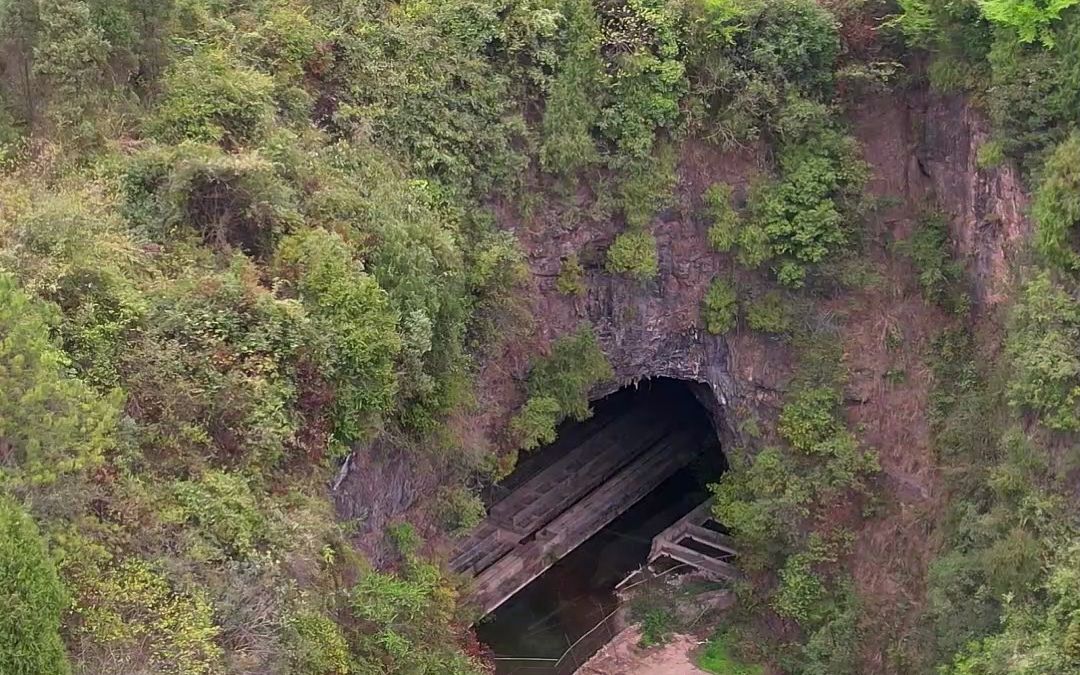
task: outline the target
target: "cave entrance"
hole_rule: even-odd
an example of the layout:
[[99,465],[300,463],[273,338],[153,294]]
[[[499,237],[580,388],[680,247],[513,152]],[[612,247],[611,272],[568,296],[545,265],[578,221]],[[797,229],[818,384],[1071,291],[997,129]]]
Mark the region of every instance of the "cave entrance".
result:
[[[500,674],[568,673],[564,661],[570,647],[575,646],[574,661],[583,659],[581,645],[591,654],[611,637],[596,629],[617,609],[616,585],[655,556],[663,554],[656,546],[675,530],[675,545],[689,526],[710,534],[692,522],[706,521],[708,488],[727,468],[711,417],[696,395],[712,395],[703,385],[668,379],[652,379],[619,391],[595,403],[590,420],[562,424],[555,442],[524,458],[511,476],[488,490],[489,516],[458,549],[451,563],[455,571],[474,577],[469,598],[487,616],[476,628],[478,636],[495,654]],[[724,572],[729,566],[695,552],[696,543],[686,538],[685,545],[674,546],[687,557],[698,555]],[[694,566],[693,559],[677,560]],[[724,538],[718,530],[711,537]]]

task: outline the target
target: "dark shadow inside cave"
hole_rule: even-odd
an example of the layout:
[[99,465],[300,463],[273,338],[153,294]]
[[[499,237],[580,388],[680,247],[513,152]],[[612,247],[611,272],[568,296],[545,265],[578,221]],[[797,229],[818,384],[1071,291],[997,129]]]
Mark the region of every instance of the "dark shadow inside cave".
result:
[[[599,648],[605,640],[589,633],[618,607],[614,587],[646,562],[653,539],[708,498],[708,487],[727,467],[711,417],[696,395],[693,387],[703,387],[698,395],[711,395],[702,385],[669,379],[654,379],[623,389],[594,403],[594,416],[583,422],[564,422],[554,443],[523,458],[513,475],[487,491],[493,516],[499,516],[499,503],[509,504],[549,469],[580,448],[624,445],[634,451],[636,440],[655,432],[658,441],[645,440],[654,453],[682,452],[686,459],[656,469],[647,494],[632,493],[613,508],[623,512],[506,600],[476,626],[477,636],[495,655],[498,673],[539,675],[567,672],[566,663],[554,663],[585,635]],[[514,503],[514,511],[519,514],[538,500]],[[665,445],[672,437],[681,439],[676,451]],[[656,424],[663,427],[643,434],[640,429]],[[581,659],[580,649],[574,649],[574,659]],[[626,465],[633,468],[640,458]]]

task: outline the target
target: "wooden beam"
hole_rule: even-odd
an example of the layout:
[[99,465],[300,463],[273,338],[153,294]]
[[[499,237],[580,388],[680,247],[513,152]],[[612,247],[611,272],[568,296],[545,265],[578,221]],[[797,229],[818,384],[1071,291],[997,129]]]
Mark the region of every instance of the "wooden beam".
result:
[[691,525],[684,534],[684,537],[688,537],[694,540],[728,554],[733,555],[737,555],[737,551],[734,547],[734,541],[728,536],[713,531],[699,525]]
[[679,562],[691,565],[701,570],[712,574],[716,576],[734,581],[741,580],[744,575],[734,566],[701,553],[687,547],[667,542],[662,548],[661,553]]
[[637,460],[537,532],[534,540],[520,545],[477,576],[468,598],[485,615],[493,611],[522,588],[638,502],[679,469],[688,464],[697,453],[696,435],[684,431],[674,433],[657,443]]

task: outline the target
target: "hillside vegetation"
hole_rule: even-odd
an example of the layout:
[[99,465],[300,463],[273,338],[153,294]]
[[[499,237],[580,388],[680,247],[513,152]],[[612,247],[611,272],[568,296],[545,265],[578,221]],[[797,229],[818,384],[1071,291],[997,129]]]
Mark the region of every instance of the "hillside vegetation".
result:
[[[713,661],[746,656],[796,674],[863,673],[858,650],[868,618],[843,569],[850,533],[819,530],[810,516],[832,504],[872,502],[876,460],[842,419],[843,388],[835,337],[806,320],[805,298],[837,285],[859,255],[867,168],[841,114],[846,103],[869,91],[925,85],[971,97],[991,118],[995,135],[979,154],[983,165],[1017,164],[1032,192],[1036,234],[997,350],[975,336],[960,265],[951,259],[943,221],[928,221],[908,247],[928,299],[952,313],[934,352],[933,435],[950,494],[940,550],[933,564],[919,638],[889,669],[957,675],[1080,673],[1080,556],[1075,487],[1080,410],[1080,23],[1076,0],[900,0],[899,5],[791,0],[0,0],[0,672],[11,675],[286,673],[299,675],[468,674],[487,670],[454,584],[408,524],[387,531],[394,559],[376,569],[349,541],[359,523],[336,519],[328,487],[349,451],[378,441],[440,467],[443,529],[460,534],[484,516],[474,485],[507,475],[514,451],[549,442],[562,419],[588,417],[588,390],[613,374],[588,324],[535,359],[502,449],[475,448],[448,419],[472,404],[478,365],[512,335],[529,274],[517,239],[499,224],[498,205],[526,211],[589,187],[591,219],[619,224],[619,235],[591,269],[646,285],[659,274],[653,219],[673,202],[679,147],[688,139],[759,151],[768,170],[741,199],[719,182],[705,196],[710,245],[772,289],[753,298],[719,277],[701,300],[703,328],[721,336],[741,323],[793,345],[800,361],[769,449],[732,455],[736,468],[715,487],[717,514],[739,539],[757,586],[743,589],[745,614]],[[565,260],[558,287],[568,296],[584,293],[581,261]],[[796,626],[781,639],[768,635],[766,615]]]

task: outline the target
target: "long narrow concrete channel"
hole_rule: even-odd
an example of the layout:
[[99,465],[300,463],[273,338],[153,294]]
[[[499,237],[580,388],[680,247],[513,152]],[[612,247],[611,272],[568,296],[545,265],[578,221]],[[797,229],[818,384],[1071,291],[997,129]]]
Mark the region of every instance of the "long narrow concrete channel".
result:
[[611,419],[599,420],[573,441],[577,444],[557,460],[520,484],[511,493],[492,506],[489,517],[457,548],[450,565],[458,573],[474,577],[467,600],[487,615],[557,562],[621,515],[694,458],[701,448],[701,433],[667,410],[640,404]]

